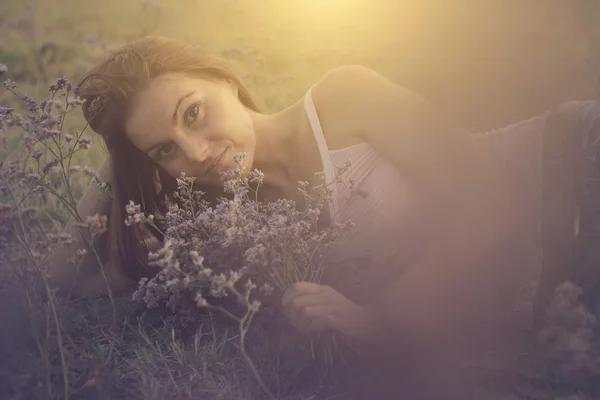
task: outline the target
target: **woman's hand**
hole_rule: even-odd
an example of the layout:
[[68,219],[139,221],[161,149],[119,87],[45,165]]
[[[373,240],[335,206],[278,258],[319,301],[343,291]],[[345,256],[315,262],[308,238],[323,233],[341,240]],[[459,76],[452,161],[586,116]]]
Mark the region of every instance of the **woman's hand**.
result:
[[350,338],[368,342],[374,341],[377,331],[377,326],[365,308],[357,305],[331,287],[307,282],[299,282],[290,287],[284,294],[282,300],[283,313],[288,319],[290,323],[304,333],[308,334],[321,331],[335,330]]

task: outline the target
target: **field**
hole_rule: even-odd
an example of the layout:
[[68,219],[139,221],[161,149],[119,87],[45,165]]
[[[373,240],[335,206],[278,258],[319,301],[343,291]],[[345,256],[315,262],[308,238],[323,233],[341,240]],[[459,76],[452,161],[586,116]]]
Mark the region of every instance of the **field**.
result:
[[[182,0],[170,3],[165,0],[106,0],[102,2],[33,0],[0,2],[0,63],[8,66],[8,77],[19,83],[18,91],[39,100],[46,98],[48,85],[65,75],[72,83],[108,51],[140,35],[163,35],[201,43],[209,50],[227,57],[266,112],[275,112],[297,101],[328,69],[345,64],[362,64],[404,86],[423,94],[472,132],[486,131],[526,119],[561,102],[596,98],[600,93],[600,13],[600,4],[592,0],[428,0],[420,2],[403,0]],[[19,263],[0,267],[0,399],[259,399],[265,396],[231,343],[238,336],[227,327],[218,333],[206,325],[189,337],[180,336],[156,315],[136,320],[139,312],[127,295],[113,299],[72,298],[67,301],[56,299],[57,317],[35,273],[18,271]],[[311,357],[302,357],[287,367],[269,364],[273,349],[255,331],[248,340],[262,343],[249,350],[268,382],[285,382],[278,389],[290,399],[324,399],[332,378],[311,367]],[[557,383],[539,371],[515,394],[512,387],[482,392],[481,399],[585,399],[577,383]],[[77,163],[98,167],[105,155],[99,138],[92,137],[92,149],[74,156]],[[6,149],[0,148],[0,159],[18,159],[23,153],[20,140],[11,135]],[[65,219],[59,203],[50,201],[47,208],[57,229]],[[82,116],[73,114],[63,129],[71,131],[85,125]],[[0,89],[0,106],[18,107],[11,93]],[[85,180],[77,177],[73,195],[80,197]],[[288,346],[289,358],[294,351],[305,351]],[[301,388],[303,380],[312,383]],[[115,326],[114,311],[119,317]]]

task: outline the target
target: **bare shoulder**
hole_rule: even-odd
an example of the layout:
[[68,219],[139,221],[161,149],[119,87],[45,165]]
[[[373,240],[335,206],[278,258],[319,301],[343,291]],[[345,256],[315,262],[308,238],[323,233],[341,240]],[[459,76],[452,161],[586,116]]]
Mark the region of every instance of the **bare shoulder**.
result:
[[375,80],[385,79],[381,74],[374,70],[361,65],[346,65],[334,68],[325,73],[318,83],[319,86],[326,86],[336,85],[340,88],[349,84],[354,85],[359,85],[372,83]]
[[351,144],[364,141],[364,131],[373,120],[376,114],[384,108],[394,107],[414,95],[409,90],[405,89],[372,69],[359,65],[348,65],[329,70],[315,85],[312,92],[313,100],[318,111],[323,128],[329,140],[336,141],[346,141]]

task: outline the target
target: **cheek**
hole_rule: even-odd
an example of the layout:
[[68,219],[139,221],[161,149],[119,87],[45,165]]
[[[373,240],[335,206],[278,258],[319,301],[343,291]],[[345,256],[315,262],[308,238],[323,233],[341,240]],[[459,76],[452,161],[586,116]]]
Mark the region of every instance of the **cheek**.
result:
[[252,123],[244,120],[244,116],[233,115],[229,117],[220,119],[220,121],[211,126],[212,136],[217,140],[229,140],[239,145],[246,145],[250,140],[251,142],[254,135]]
[[246,145],[253,138],[254,134],[253,126],[251,117],[241,103],[236,99],[232,99],[229,101],[224,101],[224,103],[220,109],[221,111],[220,115],[216,118],[217,121],[214,126],[215,130],[221,134],[226,135],[228,139],[240,144]]

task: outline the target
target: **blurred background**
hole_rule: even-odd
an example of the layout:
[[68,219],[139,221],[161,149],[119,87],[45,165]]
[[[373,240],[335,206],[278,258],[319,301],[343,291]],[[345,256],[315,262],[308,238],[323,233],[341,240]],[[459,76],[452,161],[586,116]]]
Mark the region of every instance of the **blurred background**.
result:
[[267,111],[275,111],[294,102],[329,69],[338,65],[356,63],[371,67],[399,84],[413,89],[438,104],[471,131],[480,131],[495,128],[529,117],[561,101],[594,98],[598,94],[600,71],[600,13],[600,2],[593,0],[225,0],[104,0],[100,2],[85,0],[0,0],[0,63],[6,64],[24,93],[43,98],[48,84],[64,74],[73,82],[96,60],[108,51],[140,35],[164,35],[202,43],[210,50],[227,57],[243,77]]

